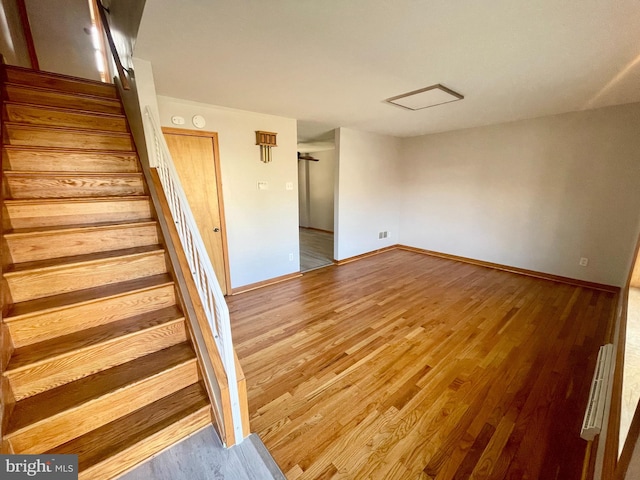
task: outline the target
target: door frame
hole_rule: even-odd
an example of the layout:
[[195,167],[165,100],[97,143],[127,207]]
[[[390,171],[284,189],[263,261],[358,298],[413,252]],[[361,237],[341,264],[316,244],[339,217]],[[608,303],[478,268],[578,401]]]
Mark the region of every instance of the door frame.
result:
[[161,127],[163,134],[167,134],[187,136],[191,136],[211,138],[213,146],[214,168],[215,170],[220,224],[222,245],[223,261],[225,271],[224,274],[227,290],[225,295],[229,295],[232,289],[231,285],[228,252],[228,247],[226,231],[227,231],[222,186],[219,151],[218,140],[218,136],[217,132],[176,128],[170,127]]

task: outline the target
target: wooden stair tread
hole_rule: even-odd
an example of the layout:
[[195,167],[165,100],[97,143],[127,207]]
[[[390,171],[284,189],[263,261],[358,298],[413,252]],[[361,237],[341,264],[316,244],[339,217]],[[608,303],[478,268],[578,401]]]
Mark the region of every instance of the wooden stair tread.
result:
[[98,222],[90,224],[67,225],[43,227],[23,228],[5,230],[2,235],[6,236],[21,236],[53,234],[63,233],[73,231],[78,231],[97,230],[130,226],[156,225],[157,221],[152,218],[132,221],[128,220],[107,222]]
[[116,250],[80,255],[28,262],[13,265],[9,265],[4,273],[6,277],[28,271],[42,270],[98,261],[113,258],[138,255],[153,252],[159,252],[164,250],[161,245],[150,245],[118,250]]
[[62,90],[52,89],[14,83],[5,83],[2,87],[2,94],[5,100],[20,103],[24,103],[34,105],[40,105],[53,106],[63,108],[67,108],[77,111],[111,113],[115,113],[119,114],[124,112],[123,106],[119,99],[85,93],[80,93]]
[[[5,121],[4,124],[7,128],[15,127],[32,131],[40,131],[55,132],[59,133],[64,132],[71,133],[77,135],[102,135],[130,139],[132,135],[128,132],[117,132],[106,130],[88,129],[84,128],[64,127],[41,125],[34,125],[26,123]],[[47,146],[46,148],[56,148]],[[91,150],[82,148],[82,150]]]
[[[13,82],[4,82],[5,87],[22,89],[31,91],[35,91],[55,95],[100,100],[99,101],[116,105],[121,105],[121,102],[119,98],[91,94],[87,93],[75,92],[53,88]],[[43,105],[39,103],[35,103],[31,105]],[[16,103],[26,103],[24,102],[18,102],[12,101]],[[8,99],[4,101],[8,101],[11,102],[12,100]],[[90,114],[94,111],[88,110]]]
[[44,171],[30,171],[8,170],[3,171],[3,176],[12,177],[22,176],[38,178],[39,177],[51,177],[49,176],[74,178],[79,177],[115,177],[136,178],[140,178],[143,174],[140,172],[69,172]]
[[105,343],[150,328],[176,320],[183,320],[183,314],[176,305],[122,320],[95,327],[20,348],[15,350],[7,367],[7,372],[13,372],[19,369],[50,358],[98,344]]
[[130,200],[134,200],[138,201],[143,200],[149,200],[149,197],[145,195],[128,195],[130,196],[110,197],[97,197],[93,198],[77,197],[50,199],[7,199],[3,200],[4,203],[10,205],[26,205],[42,203],[46,204],[59,203],[61,204],[66,203],[81,203],[114,202]]
[[74,305],[94,301],[98,299],[117,296],[129,293],[135,291],[173,283],[171,276],[167,273],[163,274],[145,277],[138,279],[97,287],[75,291],[45,298],[41,298],[24,302],[13,304],[4,320],[9,323],[13,319],[37,312],[41,312],[64,308]]
[[80,379],[25,399],[16,403],[7,430],[8,435],[23,428],[105,395],[113,391],[118,390],[180,364],[195,359],[195,355],[189,343],[182,343],[176,345]]
[[200,382],[161,399],[149,405],[80,437],[48,451],[47,454],[79,454],[79,471],[84,470],[121,452],[152,435],[159,432],[185,417],[209,408],[208,397]]
[[30,146],[26,145],[4,145],[2,151],[3,163],[2,167],[4,171],[18,170],[29,171],[84,172],[141,172],[137,153],[114,150],[86,150],[74,148]]
[[96,80],[88,79],[40,70],[36,71],[26,68],[13,65],[4,65],[4,73],[3,77],[5,81],[9,81],[7,77],[20,77],[20,84],[29,84],[24,82],[29,79],[47,83],[47,87],[56,90],[61,90],[60,84],[69,86],[73,85],[74,88],[91,87],[94,91],[99,90],[105,93],[101,96],[108,96],[112,98],[118,98],[117,87],[113,84]]
[[[83,110],[79,110],[72,108],[67,108],[56,106],[37,104],[7,100],[3,102],[3,105],[13,107],[24,107],[42,110],[49,110],[64,113],[81,115],[91,117],[98,117],[108,119],[112,118],[115,119],[126,119],[126,115],[123,113],[94,112]],[[63,93],[70,93],[68,92],[60,92]]]
[[62,128],[75,128],[129,133],[129,127],[125,115],[121,113],[98,112],[92,113],[83,110],[79,110],[72,107],[64,108],[57,106],[31,104],[24,101],[9,101],[3,103],[2,117],[4,121],[38,126],[50,126]]
[[139,172],[59,172],[37,171],[20,171],[12,170],[3,172],[3,181],[2,185],[5,198],[27,199],[42,198],[95,198],[106,197],[135,196],[146,195],[143,173]]

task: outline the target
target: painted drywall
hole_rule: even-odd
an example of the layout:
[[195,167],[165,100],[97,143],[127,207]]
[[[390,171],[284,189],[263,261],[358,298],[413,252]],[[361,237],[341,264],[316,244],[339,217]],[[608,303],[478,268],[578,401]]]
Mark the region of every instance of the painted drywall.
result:
[[310,225],[309,219],[310,215],[308,175],[308,166],[306,162],[302,161],[298,161],[298,195],[299,227],[309,227]]
[[30,68],[31,66],[26,44],[22,28],[16,0],[3,0],[0,4],[0,50],[6,64]]
[[334,223],[335,170],[336,165],[335,156],[335,150],[326,150],[317,152],[312,152],[309,154],[319,162],[307,161],[309,173],[309,199],[310,227],[323,230],[333,231]]
[[299,209],[300,226],[329,231],[333,231],[334,225],[335,165],[335,149],[306,153],[319,161],[298,160],[298,169]]
[[[401,138],[363,132],[340,127],[336,132],[337,172],[337,194],[335,210],[335,232],[337,236],[334,254],[338,261],[399,243],[399,210],[401,189],[399,173],[400,145]],[[379,239],[379,234],[382,230],[388,232],[388,238]]]
[[[640,211],[640,104],[625,105],[406,139],[402,142],[402,204],[400,214],[400,243],[426,249],[579,279],[613,285],[624,285],[632,259]],[[590,259],[587,268],[578,265],[581,256]]]
[[[202,115],[207,123],[204,130],[218,133],[223,196],[226,221],[231,283],[232,289],[300,271],[299,258],[297,180],[296,120],[224,108],[161,96],[157,98],[161,126],[196,129],[192,123],[193,115]],[[261,162],[259,148],[255,143],[255,130],[277,132],[277,147],[273,148],[273,161],[267,164]],[[185,126],[172,125],[171,116],[179,116],[185,119]],[[258,182],[267,182],[267,190],[258,190]],[[292,190],[285,189],[287,182],[292,184]]]
[[97,68],[91,36],[83,30],[92,28],[89,8],[87,0],[48,0],[44,2],[40,0],[26,0],[26,4],[34,42],[41,70],[96,80],[101,80]]

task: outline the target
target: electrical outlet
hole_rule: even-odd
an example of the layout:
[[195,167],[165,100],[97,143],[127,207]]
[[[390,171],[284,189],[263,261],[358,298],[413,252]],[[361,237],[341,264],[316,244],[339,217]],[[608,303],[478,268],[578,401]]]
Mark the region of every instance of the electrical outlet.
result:
[[294,255],[295,254],[291,253],[289,255],[289,261],[293,261],[294,259]]
[[294,189],[294,185],[293,182],[286,182],[285,187],[286,190],[290,190],[289,191]]
[[579,265],[584,267],[588,266],[589,259],[586,257],[581,257],[579,263]]

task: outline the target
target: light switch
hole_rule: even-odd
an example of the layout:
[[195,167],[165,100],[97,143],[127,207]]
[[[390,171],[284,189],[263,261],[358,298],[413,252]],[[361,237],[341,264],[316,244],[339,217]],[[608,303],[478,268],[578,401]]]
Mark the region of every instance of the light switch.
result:
[[268,182],[264,181],[258,181],[257,186],[258,186],[258,190],[268,190]]

